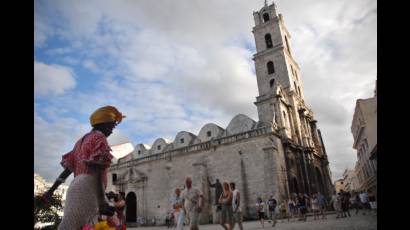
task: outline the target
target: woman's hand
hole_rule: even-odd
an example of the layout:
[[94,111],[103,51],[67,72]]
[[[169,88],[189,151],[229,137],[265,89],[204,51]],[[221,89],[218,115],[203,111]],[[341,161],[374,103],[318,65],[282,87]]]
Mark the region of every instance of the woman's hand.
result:
[[100,215],[113,216],[114,214],[114,207],[112,207],[107,203],[109,202],[104,201],[99,207],[99,213]]

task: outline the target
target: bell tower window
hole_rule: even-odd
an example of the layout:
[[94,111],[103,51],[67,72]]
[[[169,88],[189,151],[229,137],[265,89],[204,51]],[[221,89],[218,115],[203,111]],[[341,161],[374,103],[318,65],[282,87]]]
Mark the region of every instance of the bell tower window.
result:
[[275,79],[271,79],[270,82],[270,87],[273,88]]
[[268,48],[272,48],[273,47],[272,38],[271,40],[271,35],[270,34],[266,34],[265,37],[265,41],[267,49]]
[[263,22],[266,22],[270,20],[269,15],[268,13],[264,13],[263,16]]
[[268,74],[273,74],[275,72],[274,65],[272,61],[269,61],[267,64]]

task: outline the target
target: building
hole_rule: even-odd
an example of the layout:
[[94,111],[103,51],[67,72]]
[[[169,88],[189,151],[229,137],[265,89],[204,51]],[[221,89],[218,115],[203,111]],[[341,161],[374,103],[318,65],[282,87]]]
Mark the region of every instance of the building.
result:
[[345,183],[343,179],[339,179],[337,180],[336,180],[334,185],[335,187],[335,191],[338,193],[343,190],[344,192],[345,190]]
[[[45,179],[38,174],[34,173],[34,196],[44,194],[52,185],[53,184],[46,181],[45,180]],[[62,205],[64,208],[68,186],[64,184],[62,184],[56,189],[57,190],[53,193],[62,197]],[[62,213],[58,213],[61,215],[62,217]]]
[[48,188],[51,187],[51,184],[46,182],[39,174],[34,173],[34,195],[37,195],[42,194],[47,191]]
[[374,97],[366,99],[359,99],[356,101],[356,105],[351,127],[351,131],[354,139],[353,149],[357,150],[357,161],[355,170],[359,180],[359,190],[365,190],[372,189],[373,193],[377,193],[377,81]]
[[280,202],[296,193],[311,194],[317,192],[330,196],[334,189],[331,178],[326,150],[313,113],[305,101],[303,85],[299,67],[294,58],[290,41],[291,36],[285,25],[283,16],[277,13],[276,4],[266,4],[261,9],[253,13],[255,24],[252,31],[255,39],[257,52],[254,56],[255,67],[259,94],[255,103],[258,113],[259,121],[255,121],[243,114],[236,115],[225,129],[211,122],[203,126],[197,135],[186,131],[178,132],[172,142],[159,137],[149,146],[142,144],[136,145],[134,152],[110,167],[107,191],[125,191],[127,204],[126,215],[127,220],[133,222],[140,218],[149,219],[155,218],[162,222],[171,206],[169,199],[173,196],[175,187],[184,188],[184,179],[188,176],[193,177],[193,186],[199,188],[204,194],[205,203],[200,216],[201,224],[216,221],[215,208],[211,203],[215,198],[214,190],[209,187],[208,181],[213,182],[217,179],[235,182],[240,192],[244,218],[256,218],[255,204],[257,197],[267,198],[271,194]]
[[343,178],[344,186],[345,191],[350,191],[348,192],[357,191],[359,190],[359,184],[357,176],[355,172],[355,170],[347,169],[346,169],[343,174]]

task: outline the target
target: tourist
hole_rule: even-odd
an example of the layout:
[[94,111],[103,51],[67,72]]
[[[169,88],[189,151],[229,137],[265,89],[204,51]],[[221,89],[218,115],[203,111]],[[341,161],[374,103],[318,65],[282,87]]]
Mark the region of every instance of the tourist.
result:
[[271,194],[270,198],[267,203],[268,204],[268,208],[269,222],[273,222],[272,226],[275,226],[276,222],[277,224],[275,211],[277,204],[276,198],[275,200]]
[[198,225],[199,219],[199,214],[202,210],[203,204],[203,196],[202,192],[198,189],[192,187],[192,179],[188,176],[185,181],[186,187],[182,195],[182,197],[184,204],[184,212],[187,217],[189,221],[190,230],[197,230],[199,229]]
[[227,182],[223,182],[223,191],[219,199],[219,203],[221,206],[221,222],[220,224],[225,228],[223,229],[232,230],[233,220],[232,200],[232,194],[229,183]]
[[365,215],[370,211],[370,207],[369,200],[367,192],[363,191],[362,191],[359,196],[360,198],[361,203],[363,210],[363,215]]
[[185,217],[185,216],[183,208],[183,204],[181,194],[181,190],[178,188],[176,188],[175,191],[175,197],[173,197],[172,202],[174,219],[176,222],[176,230],[182,230],[183,228],[183,224]]
[[304,195],[301,193],[299,193],[299,195],[297,199],[297,206],[299,210],[300,216],[299,215],[299,220],[301,220],[306,221],[307,217],[306,218],[307,209],[306,205],[307,205],[306,199]]
[[310,211],[311,207],[311,202],[310,204],[311,198],[310,200],[309,194],[308,196],[305,192],[304,196],[306,203],[306,212],[310,212],[311,210]]
[[296,203],[293,197],[289,199],[288,204],[288,208],[290,212],[290,215],[288,217],[288,223],[290,220],[290,218],[295,218],[293,217],[297,216],[298,211],[297,208]]
[[172,212],[169,212],[168,210],[165,220],[165,226],[166,224],[167,228],[170,228],[172,223],[171,224],[172,216]]
[[331,202],[333,206],[334,210],[335,210],[337,215],[336,218],[340,218],[341,216],[341,200],[340,193],[337,194],[335,191],[333,195],[332,194]]
[[233,223],[232,228],[233,230],[237,222],[240,229],[241,230],[243,230],[242,219],[242,212],[240,198],[240,193],[236,188],[235,183],[231,182],[230,185],[232,192],[232,200],[233,218]]
[[341,190],[341,199],[342,205],[341,203],[342,207],[342,216],[343,218],[349,216],[349,217],[351,216],[349,210],[349,205],[350,201],[349,203],[350,194],[347,192],[343,192],[345,191]]
[[90,117],[91,131],[78,140],[73,149],[62,157],[61,165],[64,167],[64,171],[60,175],[57,180],[44,196],[46,198],[51,197],[56,188],[72,173],[74,173],[74,178],[67,191],[63,218],[58,228],[59,230],[70,229],[80,229],[92,219],[96,214],[113,216],[114,212],[110,208],[106,197],[104,191],[107,184],[107,169],[111,163],[113,157],[110,153],[111,149],[108,144],[107,137],[110,136],[114,128],[121,122],[124,117],[114,106],[106,106],[96,110]]
[[369,202],[371,209],[371,211],[374,211],[374,214],[377,215],[377,206],[376,197],[374,193],[370,190],[368,190],[368,196]]
[[265,213],[264,212],[264,208],[265,204],[259,196],[257,199],[256,206],[256,210],[258,217],[259,221],[260,220],[262,227],[264,227],[264,217]]
[[322,219],[327,219],[326,216],[325,211],[326,213],[327,206],[327,202],[325,196],[319,192],[318,193],[318,197],[317,195],[318,201],[320,212],[321,216],[322,214]]
[[124,214],[124,210],[126,205],[125,198],[125,194],[124,192],[120,192],[119,195],[114,198],[114,205],[116,210],[116,214],[119,220],[120,224],[120,230],[125,230],[126,228],[126,219]]
[[318,198],[316,194],[313,194],[313,195],[311,199],[311,203],[312,209],[314,216],[314,220],[320,219],[319,218],[319,212],[320,210]]
[[282,218],[282,223],[283,223],[285,218],[288,217],[288,221],[289,221],[289,217],[288,216],[286,207],[287,205],[287,200],[283,200],[280,204],[279,206],[280,216],[281,220]]
[[355,209],[355,214],[357,215],[359,211],[359,205],[357,201],[357,193],[353,191],[352,191],[349,199],[350,207],[350,208]]

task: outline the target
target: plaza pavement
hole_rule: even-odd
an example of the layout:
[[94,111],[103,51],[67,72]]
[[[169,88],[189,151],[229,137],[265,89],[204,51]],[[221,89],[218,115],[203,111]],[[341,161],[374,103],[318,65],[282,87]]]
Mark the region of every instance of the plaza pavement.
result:
[[[275,227],[273,227],[265,220],[265,226],[263,229],[259,221],[251,221],[243,223],[244,230],[257,230],[255,229],[272,230],[274,229],[279,230],[377,230],[377,216],[373,215],[362,215],[361,213],[357,215],[353,214],[352,217],[342,218],[337,219],[335,214],[328,215],[326,220],[313,220],[313,216],[309,216],[306,222],[295,220],[297,219],[291,219],[289,223],[286,219],[285,221],[279,220]],[[154,227],[138,227],[126,228],[132,230],[173,230],[176,228],[168,228],[164,226],[158,226]],[[201,230],[224,230],[220,225],[212,224],[207,225],[200,225],[199,228]],[[190,230],[186,225],[183,230]],[[235,225],[235,230],[239,230],[239,227]]]

